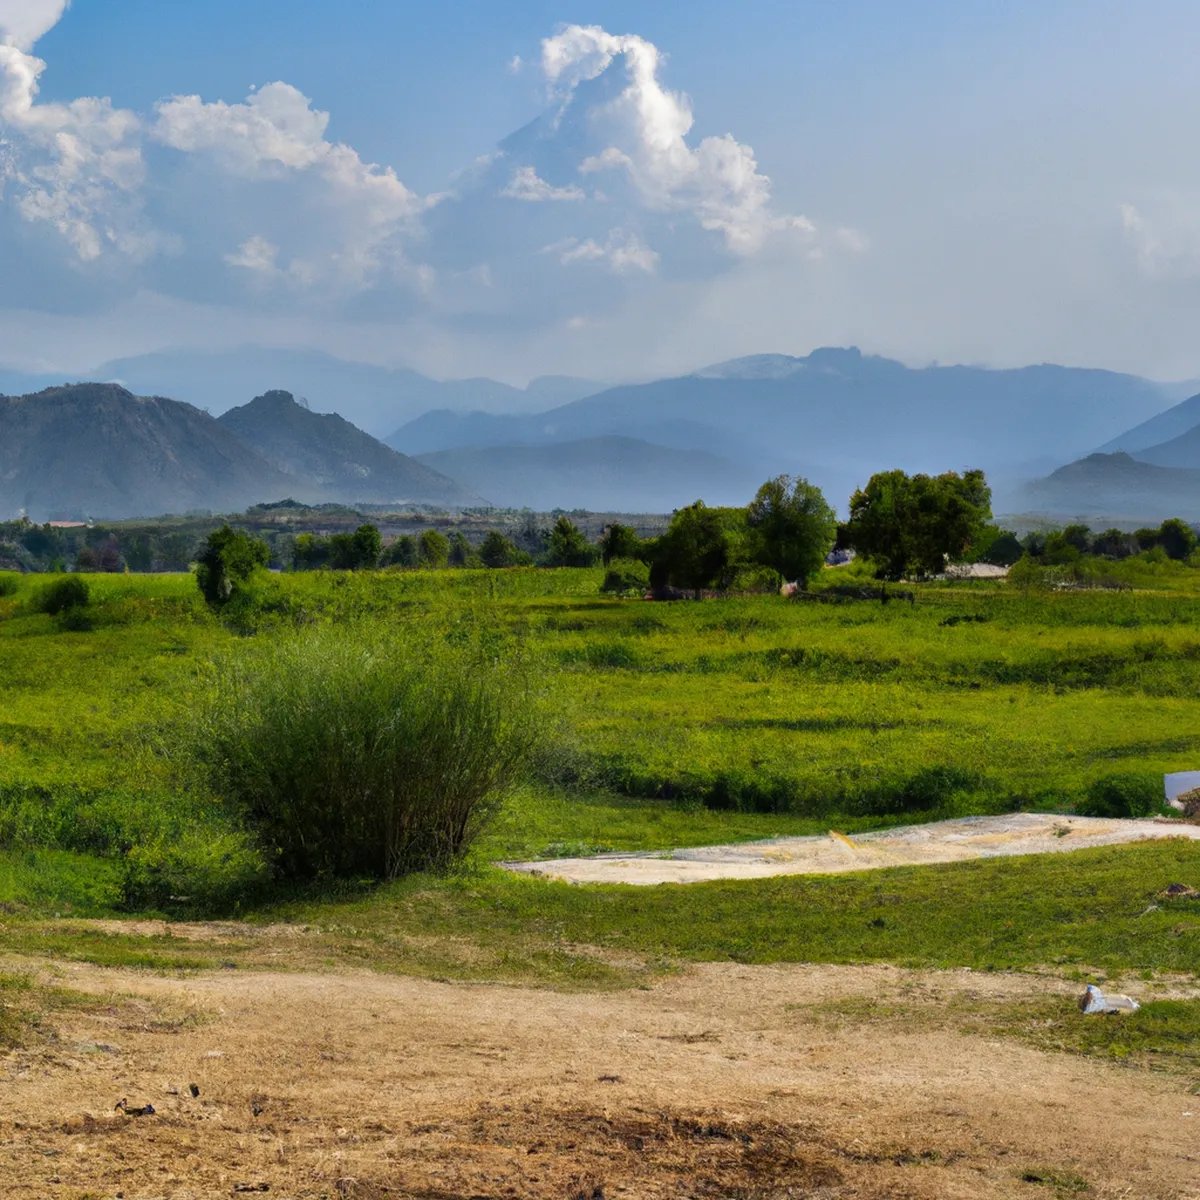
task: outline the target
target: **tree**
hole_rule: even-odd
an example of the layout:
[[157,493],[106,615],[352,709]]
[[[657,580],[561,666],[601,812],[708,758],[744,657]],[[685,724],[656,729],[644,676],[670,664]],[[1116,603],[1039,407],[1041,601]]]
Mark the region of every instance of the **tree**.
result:
[[331,568],[341,570],[354,570],[373,569],[377,566],[382,547],[381,536],[376,526],[369,524],[363,524],[352,534],[345,533],[333,535],[329,540],[329,556]]
[[901,470],[873,475],[866,487],[855,492],[851,499],[847,538],[856,552],[876,562],[882,578],[898,579],[909,573],[932,574],[943,571],[947,560],[960,560],[991,518],[991,494],[982,471],[948,472],[935,477],[919,474],[911,477]]
[[298,535],[295,539],[292,555],[292,562],[294,570],[314,570],[323,566],[329,561],[330,547],[328,539],[316,536],[309,531]]
[[1158,531],[1158,542],[1170,558],[1177,561],[1185,561],[1197,547],[1197,535],[1189,525],[1177,518],[1165,520]]
[[1096,535],[1092,544],[1092,551],[1095,555],[1113,559],[1125,559],[1139,552],[1140,546],[1136,535],[1124,532],[1115,528],[1111,528]]
[[591,566],[595,561],[598,553],[597,548],[589,544],[581,530],[564,515],[560,515],[551,530],[546,557],[546,565],[553,567],[582,567]]
[[418,540],[419,558],[421,565],[433,568],[442,568],[447,565],[449,552],[449,540],[437,530],[430,529],[423,532]]
[[751,535],[751,550],[755,561],[774,570],[785,579],[805,583],[822,568],[833,544],[837,530],[836,517],[819,488],[802,479],[782,475],[763,484],[748,507],[747,519]]
[[726,510],[708,507],[700,500],[676,512],[668,529],[657,541],[650,576],[651,584],[656,588],[671,586],[693,591],[698,600],[704,588],[726,588],[731,581],[737,556]]
[[463,533],[455,530],[450,536],[448,542],[448,562],[451,567],[466,567],[472,564],[474,553],[470,544]]
[[270,557],[269,548],[265,542],[238,531],[227,524],[210,535],[198,559],[196,571],[197,584],[210,606],[220,607],[244,590],[256,571],[266,566]]
[[383,566],[397,566],[405,568],[412,568],[418,565],[419,557],[419,551],[416,539],[406,534],[396,538],[382,555],[381,562]]
[[498,531],[492,529],[486,536],[478,552],[479,557],[485,567],[495,569],[529,564],[530,556],[518,548],[513,542]]
[[1091,551],[1093,538],[1090,528],[1083,524],[1072,524],[1064,528],[1061,533],[1064,543],[1074,548],[1081,555],[1087,554]]
[[602,562],[606,566],[615,558],[640,559],[644,552],[642,540],[634,528],[615,522],[605,528],[600,541],[600,547]]

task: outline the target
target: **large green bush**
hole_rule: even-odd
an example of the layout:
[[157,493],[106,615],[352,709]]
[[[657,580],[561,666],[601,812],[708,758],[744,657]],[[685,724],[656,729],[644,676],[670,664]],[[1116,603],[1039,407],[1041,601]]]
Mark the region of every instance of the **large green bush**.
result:
[[1109,818],[1138,818],[1150,816],[1164,807],[1165,797],[1162,774],[1148,772],[1120,772],[1107,775],[1091,783],[1084,799],[1075,806],[1079,815]]
[[302,879],[332,876],[390,878],[410,870],[448,868],[464,855],[524,766],[535,730],[526,696],[502,668],[441,646],[396,644],[366,629],[328,628],[266,647],[220,666],[212,691],[186,736],[185,756],[199,769],[205,785],[257,827],[284,877]]
[[78,576],[70,575],[59,578],[43,588],[37,598],[38,611],[54,616],[62,615],[72,609],[85,608],[89,602],[90,592],[87,582]]

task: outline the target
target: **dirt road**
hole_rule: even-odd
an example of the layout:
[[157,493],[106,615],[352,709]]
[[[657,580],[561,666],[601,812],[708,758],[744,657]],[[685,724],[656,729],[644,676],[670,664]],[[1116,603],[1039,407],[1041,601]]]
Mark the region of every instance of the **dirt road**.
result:
[[[1059,989],[1068,1012],[1069,985],[1029,977],[830,967],[720,967],[696,967],[645,990],[604,994],[563,994],[359,974],[303,975],[224,971],[177,979],[79,966],[62,968],[63,985],[113,996],[101,1010],[54,1014],[57,1036],[0,1059],[0,1193],[7,1197],[213,1197],[259,1189],[275,1197],[576,1198],[651,1197],[1055,1197],[1088,1184],[1091,1197],[1200,1198],[1200,1096],[1188,1094],[1188,1079],[1138,1072],[921,1024],[889,1029],[810,1007],[848,998],[903,997],[917,1006],[968,993],[987,1004]],[[120,1097],[157,1108],[155,1116],[128,1117],[112,1111]]]

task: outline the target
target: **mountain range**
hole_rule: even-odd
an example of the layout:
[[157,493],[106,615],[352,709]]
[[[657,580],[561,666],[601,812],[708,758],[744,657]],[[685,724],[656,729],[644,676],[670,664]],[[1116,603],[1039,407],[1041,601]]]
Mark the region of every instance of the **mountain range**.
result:
[[[88,378],[117,383],[135,394],[168,396],[218,414],[270,390],[286,390],[304,399],[313,411],[335,412],[377,437],[392,432],[399,424],[432,408],[483,409],[504,412],[536,411],[575,400],[605,389],[606,384],[564,376],[542,376],[521,389],[485,377],[439,381],[412,370],[349,362],[318,351],[248,346],[224,352],[170,351],[111,360],[88,369]],[[65,384],[64,376],[0,370],[0,394],[26,394]]]
[[[227,355],[153,356],[109,365],[177,384],[197,403],[141,397],[117,383],[72,385],[0,400],[0,508],[113,517],[200,508],[226,509],[289,496],[308,502],[416,503],[447,508],[483,505],[616,511],[667,511],[702,496],[709,503],[744,504],[760,481],[780,472],[804,475],[820,485],[837,508],[875,471],[894,468],[933,471],[978,466],[989,472],[998,511],[1080,512],[1108,487],[1113,499],[1102,510],[1189,515],[1200,436],[1200,395],[1166,408],[1177,388],[1111,372],[1044,365],[1012,370],[936,366],[916,368],[849,348],[825,348],[803,358],[768,353],[714,364],[690,375],[611,387],[559,376],[538,380],[522,391],[490,380],[434,381],[418,374],[350,364],[322,355],[250,348]],[[248,404],[224,405],[241,379],[306,376],[320,388],[320,404],[272,386]],[[433,398],[436,406],[398,424],[382,443],[345,415],[372,412],[375,426]]]
[[239,511],[255,503],[289,497],[306,502],[412,502],[444,507],[480,504],[479,497],[428,467],[393,451],[340,418],[311,413],[283,392],[269,393],[219,419],[187,403],[158,397],[138,397],[118,385],[91,383],[49,389],[33,395],[0,398],[0,517],[14,516],[22,509],[37,521],[65,515],[114,519],[198,510]]

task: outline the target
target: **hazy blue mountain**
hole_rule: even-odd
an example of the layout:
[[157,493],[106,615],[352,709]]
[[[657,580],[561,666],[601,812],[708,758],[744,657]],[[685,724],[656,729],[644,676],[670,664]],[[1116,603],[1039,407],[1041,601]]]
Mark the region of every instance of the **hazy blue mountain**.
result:
[[299,500],[322,499],[349,502],[418,503],[449,507],[465,507],[484,503],[478,495],[429,467],[390,448],[336,414],[317,414],[298,404],[290,393],[275,389],[221,415],[218,421],[292,481],[290,495]]
[[430,413],[399,429],[386,441],[408,453],[424,453],[457,447],[540,446],[597,437],[623,436],[684,450],[703,449],[743,463],[760,479],[782,471],[805,474],[821,485],[835,504],[843,508],[851,491],[874,471],[896,467],[933,472],[979,465],[999,478],[1031,475],[1078,456],[1118,431],[1163,409],[1163,394],[1155,383],[1110,372],[1049,366],[1002,370],[961,367],[912,368],[851,349],[821,349],[801,360],[775,355],[735,360],[690,376],[616,387],[540,414],[520,415]]
[[1122,450],[1142,458],[1140,452],[1163,444],[1181,436],[1200,424],[1200,394],[1196,394],[1117,436],[1099,448],[1099,453],[1111,453]]
[[[468,409],[481,407],[500,412],[529,412],[570,402],[603,389],[605,385],[565,376],[549,376],[533,380],[525,390],[486,378],[439,381],[403,368],[390,369],[342,360],[318,351],[248,346],[225,352],[171,351],[109,361],[87,372],[89,378],[114,381],[139,394],[170,396],[217,414],[275,388],[305,398],[314,411],[336,412],[368,432],[385,435],[404,421],[432,408]],[[0,371],[0,393],[23,394],[65,384],[63,376]]]
[[1029,484],[1023,489],[1019,505],[1023,510],[1060,518],[1092,518],[1094,524],[1101,518],[1135,520],[1156,525],[1170,516],[1200,521],[1200,470],[1161,466],[1139,461],[1123,451],[1110,454],[1096,453],[1060,468],[1047,477]]
[[1164,467],[1173,467],[1187,469],[1200,469],[1200,423],[1184,433],[1170,440],[1143,450],[1138,450],[1133,454],[1139,461]]
[[707,503],[746,505],[763,479],[750,467],[704,451],[669,449],[632,438],[603,436],[545,446],[510,446],[450,449],[417,456],[419,461],[486,494],[494,504],[507,507],[528,507],[546,512],[555,508],[584,508],[600,511],[637,512],[668,512],[702,497]]
[[206,413],[187,404],[167,399],[137,397],[119,386],[95,383],[62,387],[19,397],[0,397],[0,514],[7,518],[24,508],[35,521],[60,515],[112,518],[180,513],[196,509],[238,511],[253,503],[284,498],[294,482]]

